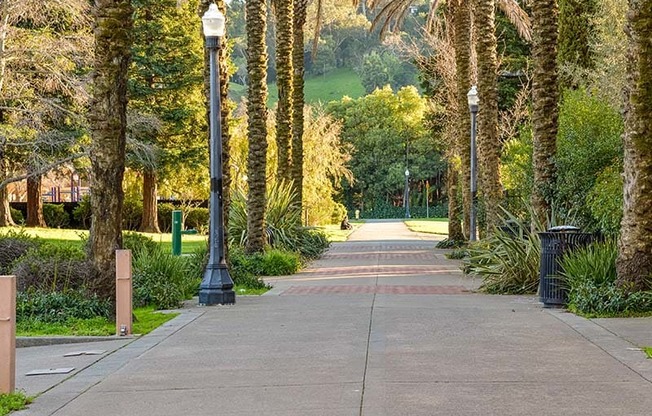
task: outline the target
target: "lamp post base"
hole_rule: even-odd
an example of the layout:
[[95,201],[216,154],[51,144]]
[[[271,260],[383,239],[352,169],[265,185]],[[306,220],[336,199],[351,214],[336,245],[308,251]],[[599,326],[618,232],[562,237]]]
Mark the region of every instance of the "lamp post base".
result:
[[206,270],[199,291],[199,305],[203,306],[235,304],[235,293],[233,290],[233,282],[226,267],[222,266],[212,267],[209,265]]

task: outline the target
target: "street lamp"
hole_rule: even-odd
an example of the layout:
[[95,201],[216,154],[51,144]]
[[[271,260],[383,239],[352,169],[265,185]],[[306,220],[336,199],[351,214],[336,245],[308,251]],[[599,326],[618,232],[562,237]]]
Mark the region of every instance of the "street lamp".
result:
[[477,185],[477,166],[476,145],[477,115],[480,103],[476,86],[473,85],[467,95],[469,107],[471,114],[471,159],[470,163],[471,175],[471,201],[470,224],[470,241],[476,241],[476,207]]
[[218,304],[235,304],[234,284],[227,267],[225,256],[223,206],[222,142],[221,123],[221,107],[219,91],[219,69],[217,59],[218,51],[220,47],[220,37],[224,35],[225,29],[225,18],[213,2],[202,18],[203,29],[209,54],[210,68],[210,173],[211,177],[210,188],[209,260],[200,286],[199,297],[199,304],[207,306]]
[[404,198],[405,214],[405,218],[410,218],[409,197],[409,171],[406,167],[405,174],[405,187]]

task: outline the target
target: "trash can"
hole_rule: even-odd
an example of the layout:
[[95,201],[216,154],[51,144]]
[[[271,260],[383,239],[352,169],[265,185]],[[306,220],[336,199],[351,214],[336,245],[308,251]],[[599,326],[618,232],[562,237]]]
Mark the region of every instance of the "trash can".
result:
[[578,227],[564,225],[550,228],[547,232],[543,232],[539,233],[541,244],[541,252],[539,292],[539,298],[545,308],[562,307],[566,304],[567,298],[567,289],[561,276],[562,269],[560,262],[565,254],[577,248],[589,245],[593,240],[593,234],[589,233],[581,233]]

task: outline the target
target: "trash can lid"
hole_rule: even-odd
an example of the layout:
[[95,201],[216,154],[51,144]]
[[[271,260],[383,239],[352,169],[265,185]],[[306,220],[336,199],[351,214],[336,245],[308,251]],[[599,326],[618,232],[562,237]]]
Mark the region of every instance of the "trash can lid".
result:
[[549,228],[547,232],[576,232],[580,231],[580,228],[575,226],[567,225],[560,225],[562,226],[557,226]]

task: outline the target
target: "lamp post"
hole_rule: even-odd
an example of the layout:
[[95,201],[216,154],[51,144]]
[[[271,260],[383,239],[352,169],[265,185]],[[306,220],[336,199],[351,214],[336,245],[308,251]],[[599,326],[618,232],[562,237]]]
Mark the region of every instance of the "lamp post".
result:
[[78,173],[74,172],[72,176],[71,195],[71,202],[76,202],[80,201],[80,189],[79,182],[80,178]]
[[470,241],[476,241],[476,207],[477,185],[477,166],[476,145],[477,115],[479,107],[479,100],[477,88],[474,84],[471,88],[467,95],[469,107],[471,114],[471,159],[470,163],[471,175],[471,201],[470,224]]
[[220,37],[224,35],[225,27],[225,18],[213,2],[202,18],[203,29],[206,41],[206,47],[209,52],[210,72],[210,189],[209,260],[200,286],[199,305],[231,304],[235,303],[235,293],[232,288],[234,284],[228,270],[225,257],[224,234],[223,203],[222,145],[221,120],[221,107],[219,91],[219,71],[217,55],[220,47]]
[[406,167],[405,174],[405,187],[404,198],[405,214],[405,218],[410,218],[409,197],[409,171]]

